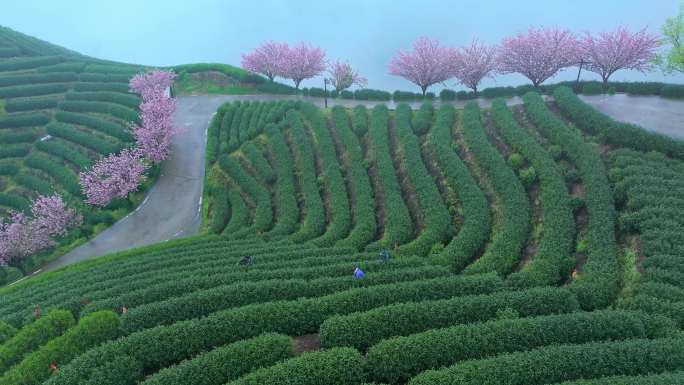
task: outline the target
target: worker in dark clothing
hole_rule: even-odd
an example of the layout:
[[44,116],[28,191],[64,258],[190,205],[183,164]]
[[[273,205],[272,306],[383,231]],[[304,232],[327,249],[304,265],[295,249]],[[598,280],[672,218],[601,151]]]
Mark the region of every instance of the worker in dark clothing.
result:
[[381,251],[379,255],[382,261],[386,263],[391,259],[391,255],[389,251],[386,249],[385,249]]
[[240,260],[239,265],[247,267],[249,267],[253,265],[253,260],[252,256],[248,255],[246,256],[245,256]]

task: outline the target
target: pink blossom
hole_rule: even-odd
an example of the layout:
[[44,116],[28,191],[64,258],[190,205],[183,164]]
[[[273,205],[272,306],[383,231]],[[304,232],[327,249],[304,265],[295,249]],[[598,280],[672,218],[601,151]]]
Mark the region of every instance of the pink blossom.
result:
[[242,67],[249,71],[267,76],[272,82],[276,76],[281,76],[283,63],[285,62],[285,57],[290,49],[286,43],[279,43],[271,41],[267,41],[258,47],[253,52],[242,55]]
[[111,202],[114,198],[125,198],[131,191],[136,191],[139,185],[144,179],[144,173],[148,166],[143,161],[143,156],[141,151],[136,149],[124,149],[118,154],[111,154],[99,160],[90,170],[80,173],[80,184],[87,198],[86,202],[94,205],[105,206]]
[[454,49],[440,46],[439,42],[425,37],[421,37],[414,43],[412,51],[408,51],[399,50],[397,54],[390,62],[390,74],[403,77],[420,87],[424,96],[428,87],[434,84],[443,82],[452,77],[454,73],[454,65],[456,54]]
[[530,79],[535,87],[554,75],[562,69],[579,63],[579,52],[577,40],[571,32],[556,28],[530,28],[526,34],[520,33],[515,36],[504,38],[498,59],[499,63],[499,70],[503,73],[519,73]]
[[296,89],[298,89],[302,80],[317,76],[325,70],[325,52],[320,48],[311,46],[303,42],[298,45],[287,50],[280,67],[280,76],[293,80]]
[[32,203],[31,218],[23,213],[13,212],[9,222],[0,222],[0,265],[5,265],[19,260],[25,257],[55,245],[53,237],[64,235],[69,228],[80,225],[82,218],[73,209],[68,209],[59,195],[48,196],[40,196]]
[[619,27],[613,31],[600,33],[596,38],[587,32],[579,45],[583,59],[587,61],[585,68],[600,75],[605,87],[610,76],[615,72],[622,69],[630,69],[644,72],[650,69],[657,50],[660,44],[657,36],[647,33],[645,28],[632,34],[626,27]]
[[155,98],[147,100],[140,105],[141,115],[141,125],[132,125],[131,127],[136,141],[136,145],[143,155],[154,163],[158,163],[169,157],[173,137],[180,131],[174,124],[173,117],[176,108],[176,104],[175,100],[164,96],[160,96]]
[[454,74],[460,83],[471,89],[477,94],[477,88],[482,79],[486,77],[490,77],[497,69],[498,65],[497,56],[497,47],[493,46],[489,46],[473,41],[470,46],[459,48],[455,57],[454,70]]
[[367,79],[361,76],[355,71],[353,69],[350,64],[338,61],[333,63],[328,71],[331,76],[330,80],[332,84],[338,92],[348,88],[353,85],[357,85],[363,88],[367,83]]
[[155,70],[135,75],[129,82],[129,86],[131,91],[138,93],[146,100],[154,98],[160,95],[164,95],[167,89],[171,86],[176,75],[173,71]]

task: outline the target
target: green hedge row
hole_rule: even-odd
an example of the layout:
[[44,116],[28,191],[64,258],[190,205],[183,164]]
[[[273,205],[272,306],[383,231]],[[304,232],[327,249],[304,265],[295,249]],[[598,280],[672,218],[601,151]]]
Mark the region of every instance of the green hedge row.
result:
[[6,162],[2,161],[4,162],[0,162],[0,175],[4,175],[8,176],[15,175],[19,171],[19,167],[16,163],[12,162]]
[[90,63],[85,67],[84,72],[93,73],[116,74],[124,74],[132,76],[139,72],[143,72],[145,68],[141,66],[124,64],[108,64]]
[[78,77],[74,72],[52,72],[50,73],[33,73],[12,75],[0,76],[0,87],[12,86],[29,84],[50,83],[63,83],[76,81]]
[[71,100],[65,100],[59,104],[59,108],[66,111],[75,112],[91,112],[108,114],[126,121],[137,123],[139,120],[139,116],[137,110],[117,104],[106,102]]
[[503,383],[513,385],[533,385],[617,375],[636,375],[673,370],[681,370],[684,366],[684,338],[664,338],[655,340],[637,339],[624,341],[551,346],[523,352],[501,355],[492,358],[468,361],[442,370],[424,372],[409,382],[410,385],[447,384],[492,384]]
[[351,204],[342,172],[343,165],[338,162],[337,148],[333,140],[332,135],[321,110],[312,104],[305,103],[301,107],[301,111],[308,121],[311,128],[313,138],[312,142],[316,144],[316,149],[319,159],[322,163],[319,179],[321,178],[328,195],[329,221],[326,231],[319,237],[312,240],[312,244],[319,246],[331,246],[339,240],[344,238],[349,234],[352,224]]
[[5,342],[11,338],[16,334],[18,330],[14,327],[6,323],[7,322],[0,321],[0,345],[4,344]]
[[588,313],[582,312],[558,315],[548,315],[537,317],[494,320],[488,322],[454,326],[449,328],[432,330],[404,337],[398,337],[382,341],[368,350],[366,366],[370,379],[395,384],[404,382],[426,370],[449,366],[461,361],[483,358],[500,354],[528,350],[544,346],[574,343],[578,344],[597,341],[661,337],[672,335],[676,328],[672,322],[665,318],[649,316],[639,312],[611,311],[597,311]]
[[680,328],[684,327],[684,301],[671,301],[644,294],[638,294],[621,300],[617,303],[619,308],[643,311],[653,314],[660,314],[671,318],[677,323]]
[[98,91],[96,92],[67,92],[65,95],[65,99],[70,100],[95,101],[108,102],[122,105],[136,110],[142,102],[141,98],[135,95],[108,91]]
[[588,258],[577,279],[572,285],[584,309],[602,308],[610,304],[617,294],[621,280],[620,267],[618,262],[614,226],[615,210],[612,199],[612,195],[603,163],[599,155],[591,145],[585,142],[578,133],[568,128],[561,119],[550,112],[543,99],[537,93],[528,93],[523,98],[527,114],[536,127],[551,143],[561,146],[580,173],[585,190],[585,199],[589,217],[587,231]]
[[57,111],[55,114],[55,118],[60,122],[81,125],[103,133],[118,139],[124,142],[132,142],[134,139],[131,131],[126,129],[120,125],[116,123],[90,115],[63,111]]
[[463,271],[468,274],[489,271],[496,271],[500,274],[509,274],[520,260],[522,250],[527,240],[530,226],[530,204],[521,182],[500,154],[488,140],[480,120],[480,111],[478,105],[470,101],[465,107],[462,118],[464,141],[473,155],[478,165],[488,177],[497,195],[500,222],[492,236],[490,244],[484,254]]
[[151,373],[214,347],[257,336],[266,332],[275,332],[290,335],[302,335],[316,332],[323,321],[334,314],[344,314],[407,300],[425,300],[466,294],[491,292],[502,287],[502,282],[494,274],[485,276],[452,277],[376,286],[345,291],[318,298],[271,302],[246,306],[215,313],[207,317],[179,322],[169,326],[161,326],[135,333],[92,349],[77,358],[50,379],[46,384],[52,385],[67,384],[88,380],[91,384],[102,383],[112,363],[127,357],[127,370],[132,363],[137,370],[126,377],[130,382],[142,380],[143,373]]
[[84,72],[79,75],[79,80],[82,82],[107,83],[128,83],[132,76],[129,74],[103,73]]
[[[273,219],[273,214],[270,195],[269,191],[250,175],[246,172],[237,160],[225,154],[220,156],[218,162],[221,169],[244,191],[254,199],[256,206],[253,223],[251,228],[244,229],[232,234],[233,237],[238,237],[243,234],[248,232],[244,230],[255,232],[262,232],[266,231],[271,227]],[[231,207],[236,207],[232,204]]]
[[589,134],[599,136],[600,140],[613,146],[631,148],[641,151],[658,151],[680,159],[684,159],[684,141],[672,138],[665,135],[650,131],[636,125],[616,121],[579,99],[569,87],[559,87],[553,93],[556,103],[563,113],[573,120],[576,125]]
[[110,142],[103,139],[88,132],[79,130],[72,126],[64,123],[53,122],[46,126],[46,130],[50,135],[64,139],[90,149],[100,154],[105,155],[117,152],[121,149],[121,145]]
[[85,316],[79,320],[78,324],[70,328],[62,335],[51,340],[33,352],[27,355],[21,362],[14,366],[0,377],[0,384],[7,385],[38,385],[50,377],[49,365],[53,362],[59,367],[67,364],[77,356],[102,343],[116,338],[120,335],[119,320],[117,315],[108,311],[104,311]]
[[69,88],[69,84],[57,83],[52,84],[36,84],[5,87],[0,88],[0,98],[6,98],[27,97],[54,94],[65,93]]
[[250,212],[244,199],[238,190],[230,188],[228,188],[228,200],[230,208],[230,217],[226,225],[221,234],[230,237],[237,232],[249,226],[250,216]]
[[0,143],[4,144],[23,143],[31,142],[35,140],[39,136],[39,132],[35,130],[23,129],[20,131],[0,132]]
[[16,334],[0,346],[0,373],[6,372],[9,368],[18,363],[28,354],[36,350],[42,345],[55,338],[59,337],[69,328],[74,325],[75,321],[71,313],[64,310],[54,310],[36,320],[20,329]]
[[[367,130],[368,121],[367,112],[364,106],[354,109],[352,117],[352,131],[346,109],[340,106],[335,106],[332,110],[332,119],[337,137],[344,149],[345,153],[342,157],[347,164],[348,171],[347,176],[350,188],[350,197],[353,201],[351,207],[353,222],[353,226],[348,236],[336,243],[337,246],[350,247],[360,250],[373,240],[377,231],[375,212],[375,204],[373,198],[373,192],[367,171],[364,165],[364,158],[362,148],[355,133],[363,135]],[[365,128],[359,127],[365,125]]]
[[22,114],[14,114],[2,116],[0,118],[0,129],[6,128],[27,127],[42,126],[46,124],[50,121],[50,116],[46,114],[42,113],[24,113]]
[[31,144],[11,144],[0,147],[0,158],[9,158],[22,157],[26,155],[29,151],[31,147]]
[[525,316],[571,312],[576,311],[579,306],[573,294],[569,290],[558,288],[536,288],[525,291],[506,291],[484,295],[460,297],[430,301],[401,303],[352,314],[335,316],[326,320],[320,327],[321,343],[323,347],[348,346],[365,349],[389,337],[407,335],[431,329],[450,326],[461,323],[479,322],[495,318],[507,309],[511,309],[521,316]]
[[260,336],[226,345],[196,356],[175,366],[163,369],[142,382],[141,385],[186,385],[189,379],[193,380],[193,385],[211,385],[220,384],[237,379],[241,376],[258,369],[271,366],[294,355],[292,338],[279,334],[269,333]]
[[54,194],[54,189],[51,183],[43,178],[33,175],[25,173],[19,173],[12,178],[17,184],[25,187],[38,193],[46,196]]
[[106,92],[104,91],[114,92],[125,93],[129,91],[129,83],[106,83],[80,82],[74,84],[74,90],[81,92]]
[[84,62],[66,61],[68,62],[64,62],[52,65],[37,68],[36,72],[42,73],[57,72],[69,72],[80,73],[87,64]]
[[620,375],[603,377],[589,380],[580,380],[564,382],[558,385],[678,385],[684,383],[684,371],[678,371],[676,372],[668,372],[656,374],[649,374],[634,376],[624,376]]
[[386,106],[378,105],[372,109],[369,133],[369,145],[367,157],[374,163],[375,172],[381,194],[376,197],[376,202],[382,202],[384,215],[384,231],[379,242],[383,247],[395,248],[409,241],[414,235],[414,226],[407,207],[404,201],[396,174],[390,150],[389,131],[389,112]]
[[0,205],[12,208],[18,211],[25,211],[29,209],[31,205],[31,202],[23,196],[17,195],[10,193],[0,192]]
[[415,134],[420,136],[426,134],[430,129],[432,123],[434,112],[434,108],[432,102],[424,102],[419,109],[415,113],[411,122],[412,127]]
[[435,158],[443,174],[450,192],[456,194],[463,209],[463,224],[457,233],[440,254],[441,259],[451,265],[454,270],[458,272],[467,266],[487,240],[491,231],[492,221],[488,203],[484,194],[470,173],[466,165],[455,152],[453,148],[453,140],[451,130],[456,118],[454,107],[450,105],[444,105],[437,111],[435,122],[427,138],[427,146]]
[[235,143],[234,148],[236,149],[243,143],[249,139],[248,134],[249,127],[253,116],[257,114],[260,107],[261,107],[262,103],[258,102],[251,102],[247,104],[243,104],[244,111],[243,111],[238,129],[231,132],[232,136],[231,141]]
[[[240,134],[239,131],[242,124],[243,117],[247,112],[250,106],[249,102],[234,102],[235,109],[230,122],[230,129],[227,131],[229,135],[228,140],[225,144],[226,148],[224,151],[222,143],[221,153],[231,152],[237,149],[240,145],[239,138]],[[224,121],[228,118],[224,117]]]
[[241,146],[241,150],[245,157],[256,172],[260,178],[262,178],[265,183],[273,183],[276,179],[276,175],[272,167],[264,156],[262,151],[252,142],[246,142]]
[[5,110],[8,112],[19,112],[36,110],[49,109],[56,108],[60,100],[59,98],[27,98],[23,99],[10,99],[6,101],[5,106]]
[[60,56],[38,56],[36,57],[18,57],[5,60],[0,63],[0,72],[10,71],[14,71],[35,68],[59,63],[65,60]]
[[268,123],[265,130],[271,154],[274,160],[275,172],[277,176],[276,190],[275,194],[276,200],[275,204],[277,212],[276,223],[268,234],[270,237],[274,237],[292,234],[296,231],[300,216],[297,200],[297,193],[294,184],[294,161],[280,128],[272,123]]
[[[370,89],[358,89],[353,92],[353,99],[358,100],[367,100],[390,101],[392,98],[392,94],[386,91]],[[348,99],[351,99],[351,97],[345,97],[345,91],[342,91],[341,97]]]
[[291,235],[290,239],[295,242],[301,242],[310,240],[319,236],[325,231],[325,211],[319,190],[316,172],[316,165],[314,155],[314,146],[311,138],[306,129],[301,113],[295,110],[291,110],[286,113],[286,118],[295,164],[295,175],[298,179],[303,201],[301,204],[303,213],[301,220],[302,224],[298,231]]
[[78,181],[78,176],[73,171],[49,157],[33,153],[24,159],[24,164],[31,168],[37,169],[43,171],[52,177],[57,183],[61,185],[63,189],[75,196],[80,196],[81,190]]
[[331,385],[360,385],[364,379],[364,374],[362,368],[363,358],[357,350],[345,348],[339,348],[318,352],[309,352],[276,365],[255,371],[238,380],[229,383],[226,385],[279,385],[283,384],[314,385],[322,384]]
[[218,109],[222,112],[216,114],[217,122],[217,139],[218,143],[216,146],[217,154],[230,152],[228,148],[229,144],[233,119],[234,119],[241,102],[237,101],[232,103],[227,103]]
[[213,116],[207,129],[206,161],[206,168],[209,169],[209,166],[215,163],[219,153],[220,148],[221,122],[226,112],[230,105],[229,103],[225,103],[219,107],[214,116]]
[[554,160],[542,146],[520,126],[516,122],[512,114],[503,99],[498,99],[493,102],[491,112],[492,119],[501,137],[517,152],[526,158],[537,172],[539,179],[542,214],[543,234],[532,261],[524,266],[520,271],[513,274],[509,277],[509,281],[513,286],[522,287],[553,285],[558,284],[567,277],[575,262],[573,257],[575,234],[575,225],[570,197],[560,169]]
[[231,208],[228,196],[228,188],[223,183],[217,182],[206,185],[208,186],[206,187],[211,198],[210,219],[209,217],[208,231],[213,234],[221,234],[229,219],[231,214]]
[[0,58],[8,58],[16,56],[18,56],[22,53],[18,47],[0,47]]
[[397,265],[383,265],[378,262],[360,263],[362,268],[370,269],[368,279],[358,280],[351,276],[319,278],[307,281],[302,279],[257,281],[247,281],[195,291],[185,295],[142,305],[129,310],[122,320],[123,326],[127,331],[136,331],[155,326],[199,317],[218,311],[253,303],[321,296],[356,287],[365,287],[374,285],[430,278],[437,274],[443,274],[443,269],[416,267],[416,271],[404,270],[409,265],[403,262]]
[[450,239],[453,233],[452,219],[436,185],[431,175],[423,162],[418,138],[411,129],[411,108],[406,104],[400,104],[395,110],[395,130],[397,137],[397,156],[405,168],[408,178],[408,182],[416,194],[420,211],[418,215],[422,218],[424,227],[415,239],[399,247],[397,251],[402,254],[426,256],[435,244],[441,244]]
[[367,133],[369,124],[368,121],[368,113],[366,107],[363,105],[358,105],[353,108],[352,112],[351,121],[352,128],[354,133],[360,137],[361,137]]
[[92,162],[87,156],[72,146],[68,145],[66,142],[55,140],[48,140],[46,141],[40,141],[35,143],[36,148],[44,152],[59,158],[69,161],[80,169],[88,168]]

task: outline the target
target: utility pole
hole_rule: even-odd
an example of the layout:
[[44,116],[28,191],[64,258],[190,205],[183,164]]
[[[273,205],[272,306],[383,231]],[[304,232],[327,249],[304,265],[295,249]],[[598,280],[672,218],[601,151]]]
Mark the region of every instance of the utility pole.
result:
[[585,63],[586,62],[582,59],[581,59],[579,64],[579,68],[577,77],[576,81],[575,90],[576,93],[580,91],[579,86],[580,76],[582,69],[582,68]]
[[327,87],[328,79],[326,78],[324,78],[324,106],[327,110],[328,105],[327,100]]

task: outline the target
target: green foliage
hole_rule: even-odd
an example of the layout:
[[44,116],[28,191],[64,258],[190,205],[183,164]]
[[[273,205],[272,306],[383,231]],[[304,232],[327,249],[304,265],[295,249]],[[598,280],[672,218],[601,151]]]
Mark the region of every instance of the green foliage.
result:
[[34,153],[32,153],[24,159],[24,164],[31,168],[34,168],[43,171],[49,175],[68,192],[76,196],[80,196],[81,192],[77,175],[71,170],[49,157]]
[[541,97],[533,92],[524,96],[525,108],[528,116],[538,129],[550,142],[561,146],[568,157],[575,165],[581,176],[586,193],[585,197],[589,218],[587,230],[588,252],[588,259],[579,276],[573,283],[572,287],[584,309],[592,309],[605,307],[613,301],[619,288],[620,280],[620,268],[618,263],[614,227],[615,211],[612,200],[612,195],[602,160],[591,145],[585,142],[577,132],[568,128],[561,119],[552,114]]
[[480,250],[488,238],[491,230],[491,215],[486,197],[470,173],[467,167],[451,147],[453,141],[451,130],[456,118],[454,107],[445,104],[438,110],[435,123],[427,138],[427,143],[431,151],[435,156],[450,189],[456,193],[463,208],[463,223],[460,229],[440,254],[441,258],[449,263],[455,271],[461,271],[474,257],[478,250]]
[[207,385],[222,384],[228,381],[234,380],[257,369],[271,366],[294,355],[292,347],[293,342],[290,337],[273,333],[269,333],[254,338],[232,343],[198,355],[178,365],[164,369],[143,381],[140,385],[187,385],[188,379],[192,379],[194,385]]
[[69,88],[69,84],[55,83],[53,84],[38,84],[20,85],[0,88],[0,98],[7,98],[26,97],[35,96],[65,93]]
[[72,359],[93,347],[119,336],[120,332],[118,316],[109,310],[90,314],[80,319],[78,324],[69,329],[62,335],[51,340],[37,350],[29,354],[19,363],[3,374],[0,378],[0,384],[13,385],[39,385],[50,376],[49,363],[54,362],[60,366],[68,364]]
[[457,96],[455,91],[448,89],[444,89],[440,92],[439,96],[442,101],[455,101]]
[[432,102],[424,102],[419,109],[415,114],[411,122],[413,131],[416,135],[423,135],[427,133],[430,128],[433,119],[434,109]]
[[7,115],[0,117],[0,128],[30,127],[37,126],[41,126],[46,124],[50,121],[50,117],[48,115],[41,113],[25,113],[23,114],[13,114]]
[[0,373],[4,372],[15,364],[19,363],[25,356],[49,341],[60,336],[75,323],[74,318],[68,311],[60,310],[54,310],[36,320],[20,329],[16,334],[0,346]]
[[131,74],[120,74],[104,73],[100,73],[84,72],[79,75],[78,79],[82,82],[107,83],[113,83],[111,82],[120,83],[128,83],[131,77]]
[[91,164],[91,160],[85,155],[72,146],[68,145],[67,142],[56,140],[51,140],[41,141],[34,143],[37,149],[59,158],[69,161],[80,169],[88,168]]
[[17,211],[27,211],[31,205],[30,201],[22,196],[10,193],[0,192],[0,205],[4,206],[9,207]]
[[4,132],[0,131],[0,143],[5,144],[20,143],[24,143],[31,142],[37,138],[39,134],[36,130],[24,129],[20,131],[14,131]]
[[366,366],[370,379],[390,383],[403,383],[412,377],[426,370],[449,366],[461,361],[488,357],[504,353],[528,350],[549,345],[578,344],[596,341],[621,340],[632,338],[650,338],[657,334],[673,334],[675,326],[663,329],[655,318],[642,313],[619,311],[598,311],[589,313],[581,312],[565,314],[513,319],[493,320],[487,322],[453,326],[448,328],[431,330],[404,337],[396,337],[382,341],[368,350]]
[[114,92],[125,93],[129,91],[129,86],[127,82],[123,83],[104,83],[94,82],[96,83],[88,82],[80,82],[74,84],[73,89],[80,92]]
[[0,147],[0,158],[8,158],[23,157],[29,152],[30,148],[30,144],[11,144]]
[[499,153],[488,140],[480,121],[480,114],[479,107],[473,102],[469,102],[465,107],[462,119],[463,127],[463,137],[478,165],[485,172],[492,184],[497,195],[501,221],[498,225],[497,231],[493,234],[490,245],[482,256],[463,271],[468,274],[491,271],[496,271],[501,274],[509,274],[520,259],[522,249],[527,239],[530,226],[530,214],[529,201],[524,189],[516,175]]
[[431,329],[445,327],[461,323],[479,322],[495,318],[499,310],[509,308],[516,310],[523,317],[537,315],[572,312],[578,310],[579,306],[573,294],[568,290],[556,288],[537,288],[526,291],[506,291],[483,295],[458,297],[429,301],[400,303],[346,315],[337,315],[329,318],[320,326],[321,343],[323,347],[347,346],[365,349],[384,339],[395,336],[403,336]]
[[65,99],[68,100],[95,101],[104,102],[108,102],[122,105],[136,110],[142,101],[140,97],[130,94],[126,94],[108,91],[99,91],[97,92],[69,92],[65,94]]
[[597,95],[605,93],[603,87],[600,83],[596,82],[597,83],[587,83],[583,85],[581,93],[587,95]]
[[363,105],[358,105],[352,109],[351,123],[353,131],[357,136],[361,137],[365,135],[368,130],[368,113],[366,107]]
[[63,83],[75,81],[77,80],[77,75],[72,72],[52,72],[48,73],[28,73],[16,74],[0,76],[0,87],[4,87],[22,85],[31,85],[43,83]]
[[519,174],[520,180],[522,184],[525,188],[528,188],[532,186],[537,180],[537,176],[536,169],[533,167],[528,167],[528,168],[521,170]]
[[38,56],[36,57],[17,57],[4,60],[0,63],[0,72],[9,71],[25,70],[59,63],[65,60],[60,56]]
[[65,100],[59,104],[59,108],[60,108],[66,111],[77,112],[91,112],[108,114],[126,121],[135,123],[139,122],[139,116],[137,110],[117,104],[106,102],[75,100]]
[[272,123],[268,123],[265,129],[271,154],[276,161],[274,166],[277,177],[276,192],[276,200],[275,205],[277,209],[277,219],[275,224],[268,234],[271,236],[276,236],[287,235],[295,232],[300,215],[296,197],[296,192],[294,182],[294,161],[286,142],[283,134],[277,126]]
[[355,349],[339,348],[318,352],[305,353],[298,357],[283,362],[274,366],[258,370],[238,380],[228,383],[232,385],[278,385],[288,383],[306,385],[324,384],[329,385],[360,385],[364,378],[362,368],[363,358]]
[[[17,329],[10,325],[2,321],[0,321],[0,345],[4,344],[5,342],[11,338],[17,333]],[[1,272],[5,274],[5,271]]]
[[52,97],[53,98],[36,98],[14,99],[10,99],[6,101],[5,108],[6,112],[19,112],[36,110],[49,109],[56,108],[60,99]]
[[60,122],[74,124],[86,127],[103,133],[118,139],[124,142],[132,142],[134,139],[131,131],[114,122],[113,122],[90,115],[63,111],[56,111],[55,116],[56,120]]
[[522,168],[525,162],[525,159],[521,154],[517,153],[511,153],[513,154],[509,155],[508,162],[514,170],[518,170]]
[[105,155],[117,152],[121,149],[121,145],[107,141],[88,132],[79,130],[72,126],[67,124],[54,122],[47,125],[46,128],[47,133],[55,137],[58,137],[73,142],[90,149],[100,154]]
[[[353,92],[354,99],[359,100],[367,100],[388,101],[392,99],[392,94],[388,92],[379,90],[367,89],[358,89]],[[344,98],[350,98],[344,96],[349,96],[347,93],[350,91],[342,91],[341,95]]]
[[250,164],[255,170],[260,178],[267,183],[273,183],[276,178],[274,171],[264,156],[261,150],[256,147],[253,142],[246,142],[241,146],[241,150]]
[[[601,377],[619,374],[630,375],[640,375],[680,369],[684,358],[684,338],[664,338],[655,340],[637,339],[622,341],[552,346],[544,347],[528,351],[501,355],[486,359],[467,361],[441,370],[424,372],[410,381],[409,385],[447,384],[451,383],[466,384],[489,384],[504,383],[512,385],[527,385],[546,384],[572,380]],[[590,359],[601,356],[600,360]]]

